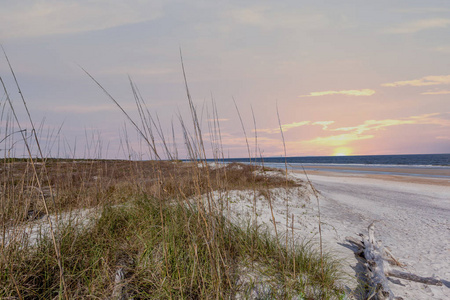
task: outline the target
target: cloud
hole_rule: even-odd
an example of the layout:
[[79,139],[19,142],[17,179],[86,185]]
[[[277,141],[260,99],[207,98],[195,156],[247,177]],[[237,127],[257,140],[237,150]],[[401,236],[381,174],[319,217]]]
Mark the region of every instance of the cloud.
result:
[[407,23],[401,24],[395,27],[385,30],[386,33],[395,34],[402,34],[413,33],[418,32],[424,30],[442,28],[446,28],[450,26],[450,19],[444,18],[434,18],[432,19],[425,19]]
[[25,0],[23,1],[9,1],[6,3],[2,3],[2,9],[0,12],[0,36],[7,38],[33,37],[47,35],[74,33],[105,29],[128,24],[132,24],[155,19],[161,16],[162,6],[162,1],[154,1],[148,2],[137,0],[126,1],[122,0],[109,1],[105,0],[69,0],[61,1],[55,0],[39,1]]
[[347,133],[349,134],[344,134],[336,135],[325,137],[320,137],[307,141],[306,142],[306,143],[313,144],[331,146],[335,147],[336,146],[342,146],[354,141],[374,138],[374,135],[360,135],[356,133]]
[[361,134],[364,132],[368,131],[381,129],[385,127],[395,126],[409,124],[415,124],[415,120],[401,120],[391,119],[387,119],[385,120],[368,120],[364,122],[364,123],[357,126],[351,127],[343,127],[332,130],[335,131],[352,131],[356,133],[357,134]]
[[328,129],[328,125],[330,125],[336,122],[334,121],[318,121],[311,124],[314,125],[321,125],[323,130],[327,130]]
[[[282,126],[283,132],[285,132],[291,129],[308,125],[317,125],[322,126],[323,131],[328,129],[328,125],[335,123],[335,121],[318,121],[314,122],[308,121],[302,121],[300,122],[295,122],[287,124],[283,124]],[[280,129],[281,128],[277,127],[275,128],[261,129],[257,129],[258,132],[269,133],[269,134],[280,133]]]
[[434,125],[446,127],[450,127],[450,112],[447,113],[436,113],[413,116],[407,118],[399,119],[369,120],[364,121],[364,123],[356,126],[348,127],[342,127],[330,130],[333,131],[339,131],[348,132],[340,134],[323,137],[318,137],[304,142],[308,144],[315,144],[325,146],[342,146],[354,141],[374,138],[375,136],[374,131],[383,130],[388,127],[404,125]]
[[[335,121],[311,121],[295,122],[282,125],[285,130],[303,126],[322,126],[324,136],[317,136],[308,140],[295,139],[286,141],[288,151],[302,149],[302,151],[313,153],[322,153],[329,156],[329,148],[353,146],[352,143],[365,140],[375,139],[379,136],[378,131],[397,126],[406,125],[432,125],[450,128],[450,112],[444,113],[433,113],[414,116],[398,119],[366,120],[361,124],[350,127],[342,127],[335,129],[327,128],[331,124],[335,124]],[[281,137],[273,138],[269,136],[262,136],[258,135],[258,143],[261,149],[269,149],[271,155],[279,155],[282,151],[280,147],[280,141]],[[242,150],[247,142],[244,137],[232,135],[228,133],[223,133],[223,145],[233,148]],[[258,132],[273,133],[279,133],[279,128],[267,129],[258,130]],[[441,133],[434,139],[443,140],[448,140],[450,137]],[[446,133],[446,128],[441,129]],[[267,151],[265,155],[270,154]]]
[[450,94],[450,91],[446,90],[443,90],[439,91],[432,91],[420,93],[423,95],[441,95]]
[[411,116],[407,118],[399,119],[372,120],[366,120],[364,123],[357,126],[349,127],[343,127],[331,130],[334,131],[352,131],[358,134],[362,134],[363,132],[377,130],[392,126],[421,124],[419,125],[436,125],[450,127],[450,120],[444,117],[450,113],[433,113],[431,114],[427,114],[416,116]]
[[410,86],[424,86],[439,85],[450,84],[450,75],[445,75],[441,76],[426,76],[419,79],[410,80],[404,81],[397,81],[392,83],[388,83],[382,84],[382,86],[389,87]]
[[283,130],[284,131],[288,131],[290,129],[302,126],[307,125],[311,122],[309,121],[303,121],[301,122],[296,122],[288,124],[285,124],[281,126]]
[[[302,121],[300,122],[295,122],[287,124],[282,125],[283,132],[285,132],[293,128],[295,128],[307,125],[311,123],[310,121]],[[257,129],[257,132],[270,133],[268,134],[278,133],[280,132],[280,128],[278,127],[274,128],[262,129]]]
[[332,91],[312,92],[308,95],[303,95],[299,97],[315,97],[319,96],[336,95],[340,95],[359,96],[370,96],[376,93],[375,92],[375,91],[371,89],[363,89],[359,90],[350,90]]

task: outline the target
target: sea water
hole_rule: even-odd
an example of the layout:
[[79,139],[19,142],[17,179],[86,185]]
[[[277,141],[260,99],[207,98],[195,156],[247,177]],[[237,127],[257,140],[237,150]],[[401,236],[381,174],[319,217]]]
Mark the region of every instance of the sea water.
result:
[[[412,154],[408,155],[372,155],[350,156],[318,156],[296,157],[269,157],[249,159],[250,158],[233,158],[221,160],[226,163],[236,162],[249,163],[255,163],[269,167],[280,168],[284,169],[286,166],[290,169],[320,170],[327,171],[354,173],[389,174],[394,175],[420,176],[433,177],[450,178],[450,154]],[[422,174],[424,169],[439,170],[439,174]],[[398,172],[399,167],[401,169],[408,169],[408,172]],[[382,172],[377,168],[384,168]],[[338,170],[334,167],[340,167]]]
[[[306,164],[334,164],[338,165],[342,164],[347,165],[347,164],[364,165],[390,165],[403,166],[407,165],[426,166],[450,166],[450,154],[410,154],[406,155],[371,155],[349,156],[315,156],[293,157],[268,157],[251,159],[251,161],[270,163],[285,163],[285,161],[289,164],[295,163]],[[250,158],[231,158],[229,159],[224,159],[225,162],[249,162]]]

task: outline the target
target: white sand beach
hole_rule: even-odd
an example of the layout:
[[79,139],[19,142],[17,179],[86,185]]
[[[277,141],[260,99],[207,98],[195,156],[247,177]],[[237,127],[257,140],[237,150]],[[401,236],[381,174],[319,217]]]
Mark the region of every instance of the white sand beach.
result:
[[[357,233],[367,234],[367,226],[375,221],[377,239],[382,241],[383,245],[389,248],[396,258],[406,266],[401,270],[425,277],[435,276],[444,283],[441,287],[394,278],[389,278],[391,289],[396,297],[407,299],[447,299],[450,294],[450,179],[442,178],[425,178],[405,176],[373,175],[312,171],[307,174],[315,188],[319,191],[323,244],[325,250],[342,259],[347,277],[344,283],[348,289],[358,293],[358,284],[357,275],[363,268],[354,255],[354,248],[345,239],[346,235],[358,238]],[[317,202],[310,189],[294,191],[275,190],[272,201],[278,232],[282,234],[286,233],[286,210],[289,216],[288,225],[292,230],[291,220],[294,215],[294,235],[297,240],[310,240],[319,243],[317,209]],[[244,221],[253,215],[249,192],[236,192],[228,195],[232,203],[230,210],[234,218]],[[258,223],[264,223],[273,229],[271,213],[267,201],[258,196],[257,204]],[[291,172],[290,176],[305,180],[305,175],[299,172]]]

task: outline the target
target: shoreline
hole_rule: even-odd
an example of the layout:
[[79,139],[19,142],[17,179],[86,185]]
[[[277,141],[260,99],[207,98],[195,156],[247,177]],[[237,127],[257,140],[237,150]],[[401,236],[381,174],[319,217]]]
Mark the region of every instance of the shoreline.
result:
[[307,171],[329,172],[345,174],[375,175],[383,175],[417,177],[435,178],[444,179],[450,179],[450,167],[444,166],[398,166],[390,165],[382,166],[378,165],[374,166],[368,165],[311,165],[306,164],[302,166],[289,165],[289,170],[295,172],[304,170],[303,168]]
[[[397,182],[416,184],[431,185],[446,186],[446,187],[450,186],[450,177],[429,176],[420,174],[414,174],[414,176],[400,174],[397,172],[379,174],[381,173],[374,173],[369,170],[365,173],[359,172],[342,172],[338,170],[320,169],[309,170],[305,168],[307,175],[330,177],[336,177],[355,178],[376,179],[374,180]],[[303,170],[298,170],[288,170],[295,174],[304,174]],[[433,175],[433,170],[427,170],[427,173],[432,173],[429,175]]]
[[303,168],[313,170],[327,170],[339,172],[344,171],[352,171],[368,173],[405,174],[410,175],[425,176],[429,176],[438,177],[436,176],[449,177],[450,179],[450,167],[438,166],[378,166],[362,165],[364,166],[354,165],[345,165],[341,166],[333,165],[326,165],[322,166],[316,165],[305,165]]

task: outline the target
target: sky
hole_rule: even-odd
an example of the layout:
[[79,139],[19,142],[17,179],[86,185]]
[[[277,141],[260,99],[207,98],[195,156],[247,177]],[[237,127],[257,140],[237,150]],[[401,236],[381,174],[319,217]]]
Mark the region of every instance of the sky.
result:
[[[129,76],[138,88],[151,114],[157,116],[170,147],[178,147],[179,158],[187,157],[179,118],[193,133],[180,58],[181,49],[190,93],[200,119],[208,157],[212,155],[210,144],[214,137],[210,130],[215,104],[220,127],[222,154],[228,157],[267,156],[285,155],[292,156],[364,155],[438,153],[450,153],[450,1],[381,0],[377,1],[221,1],[65,0],[28,0],[18,1],[0,0],[0,41],[11,63],[32,118],[40,130],[40,140],[49,156],[124,158],[145,153],[147,148],[127,118],[82,69],[90,73],[122,106],[134,120],[140,120],[129,81]],[[0,56],[0,72],[22,127],[30,130],[30,125],[5,57]],[[0,90],[0,103],[4,108],[0,122],[0,137],[5,137],[12,129],[5,93]],[[0,143],[3,153],[20,144],[20,135],[16,132]],[[15,155],[24,155],[23,150],[16,150]]]

